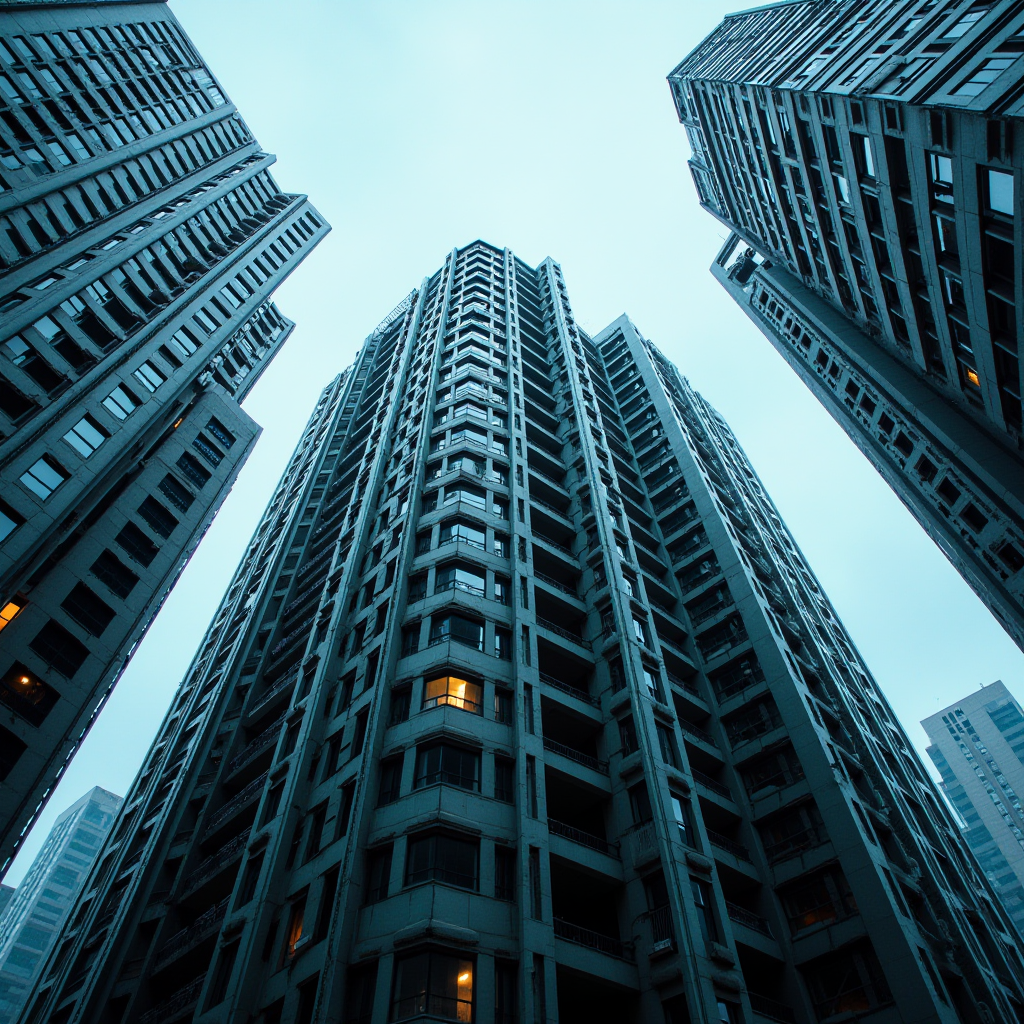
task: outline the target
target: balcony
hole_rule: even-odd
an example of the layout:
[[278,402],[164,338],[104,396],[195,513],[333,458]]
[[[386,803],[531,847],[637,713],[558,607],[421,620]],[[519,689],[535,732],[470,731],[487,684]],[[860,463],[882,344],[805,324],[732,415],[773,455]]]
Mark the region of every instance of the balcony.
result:
[[729,919],[733,922],[769,938],[774,938],[769,922],[765,919],[747,909],[730,902],[726,902],[726,907]]
[[206,824],[204,839],[216,832],[219,828],[248,805],[259,799],[268,775],[264,773],[236,794],[211,815]]
[[242,751],[238,754],[228,763],[227,770],[228,775],[232,774],[251,762],[270,747],[275,744],[283,728],[283,719],[279,719],[268,728],[259,734],[244,747]]
[[198,865],[185,879],[181,887],[181,899],[196,890],[226,866],[241,855],[248,841],[249,831],[235,837]]
[[172,960],[196,947],[202,942],[219,931],[220,923],[225,917],[229,900],[224,900],[203,913],[189,926],[172,935],[157,951],[154,961],[154,972]]
[[595,757],[544,736],[543,742],[544,750],[562,756],[594,771],[607,775],[609,771],[608,764]]
[[576,699],[584,702],[593,706],[597,706],[597,700],[586,691],[541,671],[539,674],[541,681]]
[[621,940],[559,918],[554,918],[554,932],[556,936],[572,943],[594,949],[620,959],[632,962],[634,958],[631,950],[628,950]]
[[751,858],[749,850],[741,844],[717,832],[708,829],[706,834],[711,845],[716,848],[733,856],[739,860],[749,863],[751,862]]
[[549,619],[543,617],[537,613],[536,618],[537,625],[587,650],[591,649],[591,643],[578,634],[566,629]]
[[700,786],[709,791],[732,801],[732,793],[728,786],[724,785],[708,775],[697,770],[693,769],[691,773],[695,783]]
[[205,980],[205,974],[194,979],[182,988],[176,991],[170,998],[154,1007],[139,1017],[139,1024],[164,1024],[181,1019],[194,1010],[198,1002]]
[[548,828],[551,835],[555,835],[612,857],[618,857],[616,845],[600,837],[590,834],[565,823],[548,817]]

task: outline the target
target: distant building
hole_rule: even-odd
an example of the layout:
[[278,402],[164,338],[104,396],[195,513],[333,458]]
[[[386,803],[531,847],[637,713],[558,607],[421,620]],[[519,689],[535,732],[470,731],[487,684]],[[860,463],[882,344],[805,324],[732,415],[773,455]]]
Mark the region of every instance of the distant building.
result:
[[79,893],[123,799],[96,786],[59,816],[21,885],[16,890],[3,886],[10,894],[6,911],[0,919],[0,1024],[14,1024],[73,903]]
[[1024,934],[1024,771],[1024,711],[1002,682],[998,680],[921,722],[932,744],[926,750],[942,776],[942,789],[968,825],[965,837],[1018,928]]
[[0,656],[0,874],[4,870],[227,494],[261,430],[239,405],[294,327],[272,303],[273,292],[329,230],[304,196],[283,192],[270,173],[275,157],[263,150],[164,2],[5,2],[0,3]]
[[669,76],[677,111],[693,147],[690,167],[702,206],[732,231],[711,271],[849,435],[1020,646],[1024,647],[1024,434],[1019,353],[1024,305],[1020,283],[1024,92],[1024,6],[1017,0],[876,0],[855,4],[838,0],[802,0],[753,8],[727,17]]
[[0,885],[0,917],[1,917],[9,904],[13,896],[15,891],[14,887],[5,885]]

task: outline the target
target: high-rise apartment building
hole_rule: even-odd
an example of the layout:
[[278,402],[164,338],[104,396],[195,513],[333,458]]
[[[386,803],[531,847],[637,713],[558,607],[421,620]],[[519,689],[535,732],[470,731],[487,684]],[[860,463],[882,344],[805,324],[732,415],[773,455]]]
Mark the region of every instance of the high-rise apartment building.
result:
[[326,388],[172,706],[27,1011],[25,1022],[334,1021],[471,1020],[480,1024],[813,1021],[849,1014],[882,1022],[1024,1021],[1024,975],[1015,933],[936,790],[725,423],[624,316],[592,339],[576,325],[559,267],[548,259],[535,271],[509,252],[478,242],[456,251],[367,338],[354,365]]
[[1015,0],[868,0],[807,0],[767,6],[729,17],[670,74],[673,97],[693,149],[690,165],[701,203],[732,231],[711,271],[857,444],[1020,646],[1024,646],[1024,480],[1020,362],[1018,356],[1024,300],[1021,290],[1021,170],[1024,163],[1024,8]]
[[15,1024],[69,911],[79,894],[121,804],[121,798],[96,787],[58,816],[44,844],[0,920],[0,1024]]
[[0,915],[1,917],[9,903],[15,891],[15,887],[0,884]]
[[942,777],[942,789],[966,824],[964,836],[1020,932],[1024,936],[1024,806],[1024,710],[1001,681],[996,681],[921,722],[931,742],[927,752]]
[[263,152],[164,2],[92,2],[0,3],[0,768],[0,871],[5,867],[228,491],[260,430],[238,405],[293,328],[270,301],[273,291],[329,229],[303,196],[282,193],[269,172],[275,158]]

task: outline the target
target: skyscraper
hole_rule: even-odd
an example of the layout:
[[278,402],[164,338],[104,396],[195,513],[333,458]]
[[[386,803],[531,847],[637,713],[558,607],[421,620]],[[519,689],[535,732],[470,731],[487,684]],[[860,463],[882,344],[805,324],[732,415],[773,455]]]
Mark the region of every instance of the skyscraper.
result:
[[1024,806],[1024,711],[1001,681],[996,681],[922,721],[931,744],[926,750],[942,777],[942,788],[967,825],[965,838],[1023,936],[1024,932]]
[[229,490],[260,429],[238,405],[293,328],[270,301],[273,291],[329,229],[303,196],[283,193],[269,173],[274,157],[264,153],[164,3],[103,1],[0,4],[0,701],[0,870],[4,868]]
[[1022,969],[1013,929],[910,745],[725,423],[624,316],[592,339],[576,325],[559,267],[548,259],[536,271],[508,252],[479,241],[455,252],[368,337],[354,365],[326,388],[183,683],[37,992],[25,1021],[162,1023],[180,1019],[373,1022],[419,1018],[481,1022],[807,1021],[886,1008],[883,1019],[926,1022],[1022,1018]]
[[58,816],[43,846],[0,920],[0,1024],[15,1024],[69,911],[81,889],[121,804],[121,798],[96,787]]
[[857,444],[1020,646],[1024,646],[1024,478],[1019,345],[1024,304],[1020,289],[1022,132],[1024,57],[1024,9],[1014,0],[964,3],[959,0],[806,0],[768,6],[730,16],[669,75],[673,96],[692,148],[690,165],[700,202],[732,231],[711,271]]

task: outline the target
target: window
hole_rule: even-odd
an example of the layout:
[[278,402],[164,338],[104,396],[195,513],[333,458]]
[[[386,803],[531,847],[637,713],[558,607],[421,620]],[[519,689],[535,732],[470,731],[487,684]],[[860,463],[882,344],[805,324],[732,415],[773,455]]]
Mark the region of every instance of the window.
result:
[[673,815],[679,831],[679,837],[683,844],[691,848],[696,848],[696,838],[692,823],[692,819],[688,799],[672,794],[671,800]]
[[379,902],[387,898],[389,894],[391,870],[393,855],[393,845],[389,845],[371,850],[367,853],[367,872],[365,901],[367,905]]
[[659,673],[657,669],[650,666],[645,663],[642,669],[644,683],[647,690],[652,699],[661,703],[661,688],[659,682]]
[[93,564],[90,570],[92,574],[105,584],[111,592],[122,598],[126,598],[138,582],[140,578],[129,569],[110,550],[104,550]]
[[986,180],[986,186],[985,190],[987,206],[989,210],[1012,217],[1014,213],[1014,179],[1012,173],[989,168],[985,170]]
[[444,544],[456,542],[470,545],[481,549],[485,549],[486,534],[483,530],[467,522],[455,520],[441,523],[439,544]]
[[663,762],[673,768],[679,768],[679,755],[676,744],[675,738],[669,728],[659,723],[655,725]]
[[70,679],[82,665],[89,653],[88,648],[56,621],[50,619],[31,642],[29,646],[43,659],[45,663]]
[[362,964],[350,970],[348,979],[344,1024],[371,1024],[377,977],[377,962]]
[[406,686],[392,688],[389,713],[389,727],[408,720],[410,712],[411,698],[411,687]]
[[519,1018],[517,1008],[518,976],[517,962],[505,960],[495,960],[495,1024],[519,1024]]
[[990,58],[972,73],[970,78],[953,91],[953,95],[960,96],[974,96],[981,93],[1015,62],[1015,56]]
[[149,361],[144,361],[133,373],[134,377],[145,389],[151,393],[155,391],[166,379]]
[[24,518],[12,508],[4,502],[0,501],[0,541],[5,540],[9,536],[24,522]]
[[[494,656],[499,659],[506,660],[511,660],[512,652],[512,635],[510,631],[496,626],[494,633]],[[524,626],[524,637],[527,641],[526,646],[526,663],[529,664],[528,632]]]
[[147,496],[137,510],[142,519],[159,535],[166,538],[170,535],[179,522],[164,505],[151,496]]
[[24,598],[16,597],[8,602],[0,608],[0,632],[14,620],[27,603]]
[[953,189],[953,166],[951,157],[930,151],[929,156],[930,173],[933,186],[933,197],[940,202],[950,203],[954,202]]
[[189,453],[184,453],[178,458],[176,465],[186,479],[199,488],[203,487],[211,478],[211,474]]
[[425,682],[423,708],[446,705],[469,711],[475,714],[482,714],[482,685],[478,682],[445,675]]
[[103,601],[85,584],[77,583],[62,603],[61,607],[88,632],[97,637],[101,636],[115,615],[114,610]]
[[0,679],[0,702],[33,726],[40,726],[61,695],[19,662],[15,661]]
[[494,592],[493,599],[498,603],[506,606],[510,604],[510,582],[506,577],[500,576],[495,576],[494,585]]
[[819,1019],[846,1013],[855,1014],[880,1007],[892,999],[881,967],[869,942],[863,940],[843,949],[815,959],[802,968]]
[[634,617],[632,620],[635,639],[642,645],[647,646],[647,640],[646,631],[644,623]]
[[623,719],[618,721],[618,726],[622,755],[627,756],[635,752],[639,749],[634,720],[631,715]]
[[248,860],[242,882],[236,907],[244,906],[254,898],[262,869],[265,853],[260,852]]
[[236,439],[234,434],[229,431],[219,420],[212,418],[206,425],[207,432],[218,442],[225,448],[229,448],[234,444]]
[[85,416],[76,423],[68,432],[63,435],[64,440],[84,458],[88,458],[108,437],[107,433],[89,416]]
[[454,614],[431,618],[430,645],[447,641],[451,641],[466,645],[482,651],[484,630],[483,623]]
[[304,892],[292,900],[290,910],[285,942],[282,953],[282,963],[292,958],[295,954],[299,943],[303,936],[306,904],[306,893]]
[[394,802],[400,797],[400,793],[404,755],[400,754],[382,761],[380,771],[380,783],[378,795],[378,807]]
[[494,799],[509,803],[515,803],[515,764],[514,760],[496,755],[494,763],[495,774],[494,779]]
[[134,523],[128,522],[115,539],[115,542],[126,551],[131,559],[146,567],[151,564],[159,549]]
[[510,540],[507,534],[500,533],[494,533],[493,552],[496,556],[504,558],[510,557]]
[[495,888],[494,894],[496,899],[515,903],[517,886],[516,871],[516,853],[514,849],[496,844],[494,849],[495,859],[494,884]]
[[821,924],[828,924],[847,917],[857,912],[856,902],[843,873],[838,867],[832,867],[788,885],[780,892],[791,930],[794,934]]
[[640,782],[629,789],[630,807],[634,824],[639,825],[652,820],[653,814],[646,782]]
[[504,724],[511,724],[512,720],[513,706],[513,696],[512,691],[501,687],[495,687],[495,700],[494,711],[495,721]]
[[195,500],[195,496],[175,478],[170,474],[166,474],[158,486],[159,489],[170,502],[181,511],[187,512]]
[[483,571],[462,563],[455,563],[438,567],[435,584],[435,593],[455,589],[480,597],[484,596],[485,579]]
[[718,933],[712,907],[712,895],[710,885],[706,882],[691,877],[691,890],[696,908],[701,932],[706,944],[718,941]]
[[405,885],[412,885],[430,881],[453,885],[474,890],[478,889],[478,845],[476,841],[459,839],[442,833],[435,833],[408,840]]
[[469,1022],[473,1020],[473,989],[474,961],[432,951],[418,953],[396,961],[390,1020],[395,1021],[426,1014],[446,1020]]
[[7,728],[0,725],[0,780],[4,780],[16,765],[21,756],[27,748],[27,744]]
[[430,785],[445,784],[478,791],[480,787],[480,753],[447,744],[434,744],[418,749],[413,789],[423,788]]
[[45,501],[69,476],[66,470],[55,460],[46,455],[38,460],[24,473],[20,477],[20,482],[29,490]]
[[221,950],[206,1004],[206,1010],[223,1002],[227,994],[228,985],[233,971],[240,943],[238,939]]
[[192,445],[207,462],[215,468],[220,464],[224,457],[222,452],[204,435],[200,433],[192,440]]

